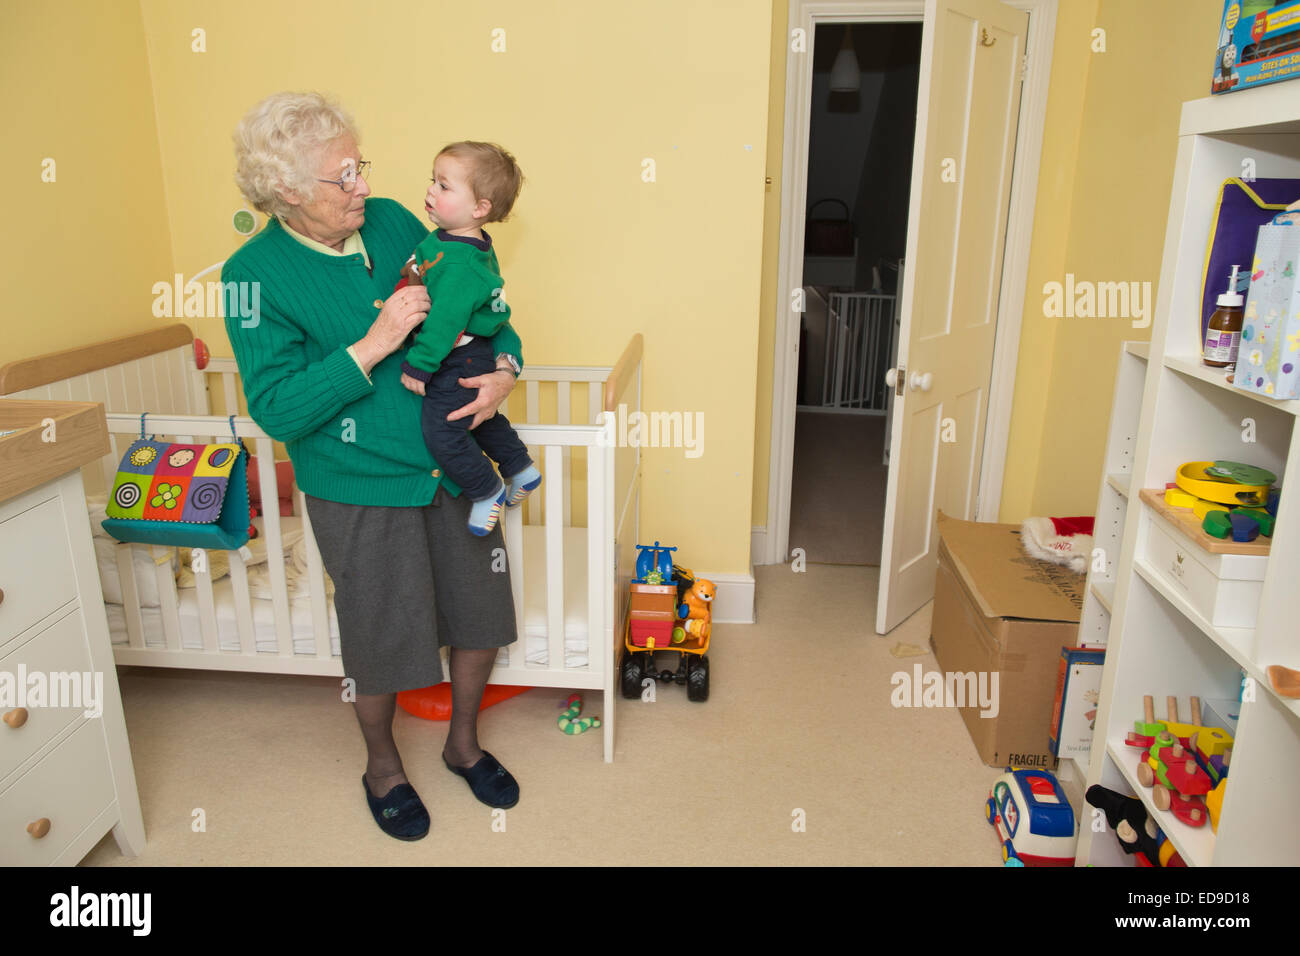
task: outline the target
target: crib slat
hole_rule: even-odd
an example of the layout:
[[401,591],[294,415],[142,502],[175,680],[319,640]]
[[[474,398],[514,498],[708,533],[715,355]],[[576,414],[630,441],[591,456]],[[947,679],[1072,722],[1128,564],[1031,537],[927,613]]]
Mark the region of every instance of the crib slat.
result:
[[[191,568],[195,578],[200,628],[203,650],[209,653],[219,652],[218,634],[211,574],[209,562],[211,554],[204,549],[191,549]],[[202,570],[194,568],[197,563]]]
[[524,523],[521,507],[505,509],[503,533],[505,539],[507,563],[511,581],[512,597],[516,614],[517,640],[508,650],[507,661],[510,666],[522,669],[527,667],[527,646],[526,613],[524,597],[527,570],[523,552]]
[[243,550],[228,552],[230,563],[230,577],[240,651],[242,655],[254,656],[257,652],[254,623],[252,615],[247,569],[242,552]]
[[[567,444],[562,447],[562,457],[560,478],[563,494],[563,526],[568,527],[572,526],[571,505],[572,447]],[[557,382],[557,423],[563,425],[572,424],[570,403],[573,384],[565,382]]]
[[158,392],[159,403],[158,409],[169,414],[183,413],[183,401],[178,400],[175,376],[175,367],[174,352],[170,351],[156,354],[152,357],[154,368],[154,379]]
[[239,414],[239,409],[236,388],[236,375],[229,373],[224,373],[221,375],[223,387],[223,396],[225,403],[226,415]]
[[150,552],[155,562],[155,570],[160,599],[160,609],[165,639],[165,645],[170,651],[182,651],[181,627],[179,617],[179,604],[173,569],[170,558],[161,561],[157,551],[167,549],[156,549],[150,545]]
[[[547,584],[548,657],[546,666],[553,670],[563,670],[565,663],[564,550],[562,516],[561,485],[553,480],[544,484],[546,490],[545,527]],[[561,474],[561,445],[546,445],[545,452],[547,475],[554,476]]]
[[604,661],[609,649],[605,647],[607,607],[613,596],[610,584],[612,577],[608,543],[611,533],[610,524],[610,496],[607,484],[607,465],[615,449],[589,446],[587,450],[587,530],[586,534],[587,582],[587,623],[586,644],[588,669],[596,673],[605,673]]
[[128,543],[119,543],[115,549],[115,553],[123,599],[123,608],[128,636],[128,645],[133,648],[143,649],[145,644],[138,588],[134,567],[133,552],[133,545]]
[[[525,384],[525,422],[529,424],[540,424],[540,411],[539,382],[535,380],[527,380]],[[544,504],[541,496],[531,496],[525,505],[529,510],[530,524],[544,524],[545,517]],[[529,446],[530,456],[536,461],[543,452],[542,446]]]
[[315,657],[319,659],[328,659],[333,656],[326,596],[325,571],[310,519],[303,491],[296,487],[297,510],[301,516],[306,545],[307,561],[307,582],[310,593],[310,605]]
[[106,497],[112,492],[117,470],[124,452],[119,452],[117,436],[110,432],[108,436],[110,446],[109,453],[100,459],[102,469],[105,482],[104,493]]
[[277,486],[276,482],[273,441],[269,438],[256,438],[254,443],[258,460],[258,471],[263,501],[263,531],[266,541],[278,651],[281,656],[293,657],[292,628],[288,602],[283,541],[280,524],[279,506],[275,490]]

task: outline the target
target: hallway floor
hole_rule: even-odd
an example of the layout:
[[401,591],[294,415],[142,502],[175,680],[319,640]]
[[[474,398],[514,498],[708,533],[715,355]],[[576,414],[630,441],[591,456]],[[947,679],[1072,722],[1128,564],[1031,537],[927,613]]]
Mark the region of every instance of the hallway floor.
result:
[[[957,710],[891,707],[891,674],[938,668],[932,655],[896,659],[889,651],[899,641],[928,648],[929,605],[883,639],[873,633],[877,568],[809,565],[803,574],[782,566],[757,567],[758,624],[715,626],[711,696],[706,703],[688,703],[683,687],[659,685],[655,703],[619,700],[615,763],[602,762],[600,731],[573,737],[558,732],[555,723],[567,691],[539,688],[482,711],[479,739],[520,779],[522,798],[495,833],[492,813],[438,759],[446,727],[398,712],[396,735],[410,779],[430,810],[433,826],[425,840],[406,844],[383,835],[369,815],[360,787],[365,751],[351,707],[340,702],[337,679],[134,668],[119,671],[148,842],[142,857],[125,859],[108,834],[82,865],[469,865],[698,864],[1001,865],[997,843],[983,816],[984,799],[1000,770],[981,764]],[[193,832],[194,811],[204,810],[206,831]],[[589,696],[583,713],[600,716],[600,701]],[[793,829],[802,810],[806,832]]]
[[886,420],[884,416],[799,410],[797,414],[792,476],[789,548],[804,548],[806,561],[840,565],[880,565],[888,468],[882,461]]

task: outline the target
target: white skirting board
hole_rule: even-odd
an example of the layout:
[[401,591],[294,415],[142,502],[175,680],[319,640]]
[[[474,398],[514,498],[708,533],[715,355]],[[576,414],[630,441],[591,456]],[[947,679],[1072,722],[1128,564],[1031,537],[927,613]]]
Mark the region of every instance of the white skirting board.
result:
[[717,588],[712,611],[712,620],[717,623],[754,623],[755,589],[755,580],[753,574],[716,574],[700,571],[697,575],[713,582]]
[[768,553],[767,526],[756,526],[751,529],[751,552],[750,556],[751,564],[764,564],[768,559]]

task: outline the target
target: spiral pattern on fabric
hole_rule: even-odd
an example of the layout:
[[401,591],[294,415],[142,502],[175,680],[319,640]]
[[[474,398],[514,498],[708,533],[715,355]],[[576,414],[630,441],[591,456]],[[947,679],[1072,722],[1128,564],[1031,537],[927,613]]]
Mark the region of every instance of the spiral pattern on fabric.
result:
[[221,496],[221,487],[214,482],[206,482],[195,485],[191,489],[190,500],[196,509],[204,510],[214,507],[219,503]]

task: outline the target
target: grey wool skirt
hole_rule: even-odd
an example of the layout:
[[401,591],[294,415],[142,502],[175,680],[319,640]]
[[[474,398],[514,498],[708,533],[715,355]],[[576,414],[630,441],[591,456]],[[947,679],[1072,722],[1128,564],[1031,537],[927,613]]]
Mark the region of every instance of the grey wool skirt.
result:
[[517,640],[514,603],[500,524],[486,537],[472,535],[467,526],[471,503],[465,495],[452,496],[440,485],[432,503],[422,507],[356,506],[305,496],[311,524],[326,570],[332,579],[345,677],[354,679],[356,694],[384,694],[438,684],[444,676],[439,653],[440,645],[470,649],[500,648]]

